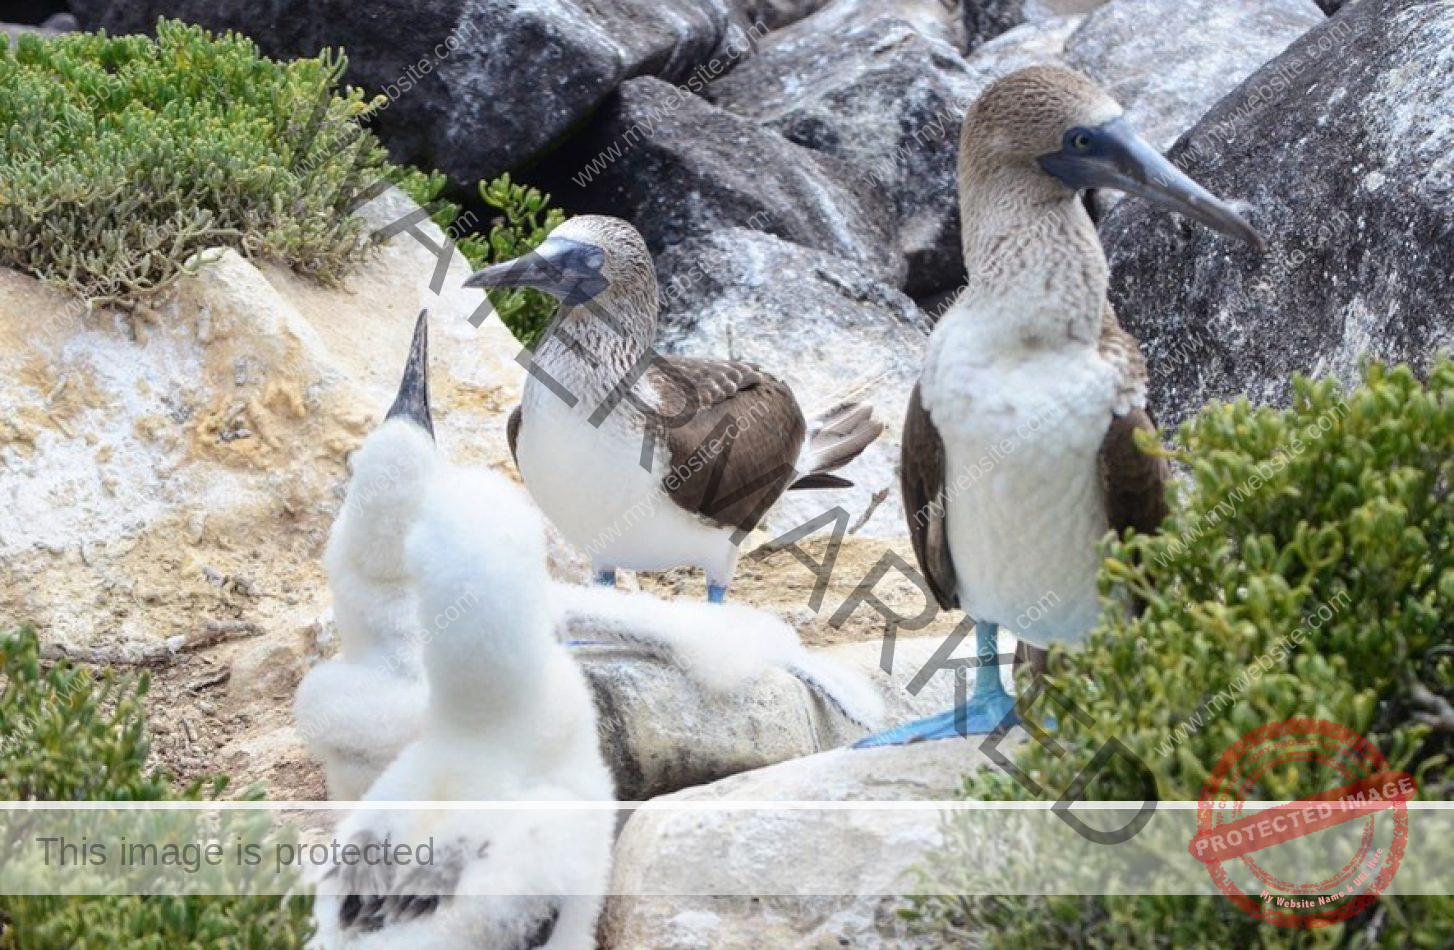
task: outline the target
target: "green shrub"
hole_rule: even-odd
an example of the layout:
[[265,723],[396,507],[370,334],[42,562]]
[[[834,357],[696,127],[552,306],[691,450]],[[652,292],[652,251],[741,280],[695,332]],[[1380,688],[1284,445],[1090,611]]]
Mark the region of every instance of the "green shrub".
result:
[[330,283],[367,249],[362,221],[346,213],[353,195],[386,174],[396,174],[376,140],[358,121],[371,107],[356,89],[337,90],[346,59],[326,49],[318,58],[278,62],[261,57],[252,41],[233,33],[215,37],[200,28],[162,19],[154,38],[76,32],[45,40],[28,34],[11,43],[0,33],[0,245],[0,262],[92,298],[127,301],[157,290],[178,278],[188,257],[208,246],[231,246],[250,256],[266,255]]
[[[1191,474],[1174,492],[1172,511],[1159,534],[1109,542],[1100,582],[1108,609],[1082,649],[1056,652],[1050,680],[1095,720],[1091,728],[1063,715],[1057,738],[1069,751],[1060,760],[1033,742],[1015,760],[1055,799],[1108,738],[1118,737],[1149,766],[1163,800],[1196,801],[1212,766],[1233,742],[1259,725],[1300,716],[1320,717],[1354,729],[1419,782],[1421,799],[1448,800],[1452,731],[1429,725],[1430,706],[1454,696],[1450,619],[1454,612],[1454,364],[1444,359],[1421,385],[1406,368],[1368,367],[1363,385],[1345,396],[1336,382],[1297,380],[1291,409],[1253,408],[1245,401],[1209,407],[1179,429],[1177,454]],[[923,874],[938,894],[915,899],[904,915],[950,944],[971,939],[996,946],[1268,946],[1317,945],[1454,946],[1454,902],[1446,898],[1385,897],[1350,923],[1313,932],[1262,927],[1222,897],[966,898],[964,855],[945,853]],[[1082,798],[1141,802],[1141,775],[1132,764],[1115,757]],[[1291,800],[1342,783],[1318,776],[1269,773],[1247,798]],[[978,800],[1018,800],[1032,796],[1002,772],[968,775],[962,797]],[[1206,704],[1235,681],[1248,683],[1231,706]],[[1140,616],[1127,617],[1127,594],[1147,602]],[[1260,677],[1243,676],[1259,657],[1273,667]]]
[[[189,258],[209,247],[230,246],[251,257],[268,257],[331,284],[369,249],[363,221],[349,212],[359,195],[382,178],[399,183],[449,233],[475,268],[519,256],[538,244],[564,217],[539,190],[502,178],[478,184],[481,198],[502,214],[484,235],[460,227],[458,206],[440,197],[448,182],[442,174],[407,170],[388,163],[386,152],[363,123],[380,99],[366,101],[358,89],[338,87],[347,59],[327,49],[316,58],[278,62],[262,57],[251,40],[231,32],[217,37],[200,28],[161,18],[155,38],[75,32],[46,40],[27,34],[14,41],[0,35],[0,266],[14,267],[95,301],[128,304],[168,286],[186,271]],[[506,325],[526,346],[532,345],[556,308],[550,296],[531,290],[491,291],[490,299]]]
[[[473,268],[479,269],[490,264],[511,260],[538,246],[566,217],[561,210],[550,207],[550,196],[532,187],[512,182],[508,173],[492,181],[478,183],[479,195],[485,203],[502,213],[485,235],[470,232],[456,233],[467,218],[461,218],[459,206],[441,197],[448,182],[444,174],[415,172],[401,181],[400,186],[416,203],[431,209],[431,219],[443,230],[450,234]],[[506,326],[523,345],[532,349],[554,313],[558,303],[547,294],[531,289],[489,290],[490,301]]]
[[[165,774],[146,768],[149,747],[142,701],[148,686],[147,677],[131,680],[61,663],[43,670],[36,636],[29,631],[0,635],[0,739],[5,766],[0,772],[0,796],[7,800],[146,801],[215,801],[226,785],[225,779],[193,783],[178,792]],[[69,947],[129,950],[136,948],[282,948],[303,946],[311,931],[309,900],[264,895],[188,897],[170,896],[65,897],[0,895],[0,949]],[[12,875],[36,851],[21,821],[10,820],[0,836],[0,867]],[[235,832],[252,841],[263,840],[272,817],[269,811],[224,811],[218,841]],[[146,812],[148,831],[157,836],[194,829],[193,813],[162,812]],[[241,796],[241,800],[261,800],[255,789]],[[233,887],[245,887],[233,876]]]

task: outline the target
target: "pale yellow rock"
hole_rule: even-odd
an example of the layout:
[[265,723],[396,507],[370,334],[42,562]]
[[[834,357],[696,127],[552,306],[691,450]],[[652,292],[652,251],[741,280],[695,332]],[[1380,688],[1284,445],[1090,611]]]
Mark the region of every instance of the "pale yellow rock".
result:
[[[0,271],[0,499],[0,621],[34,624],[46,638],[80,647],[111,647],[194,632],[212,618],[256,622],[270,638],[312,622],[328,604],[318,559],[347,474],[346,458],[391,404],[418,310],[430,309],[433,406],[442,444],[452,458],[512,469],[504,439],[505,416],[517,397],[523,372],[514,359],[520,348],[492,312],[478,330],[467,322],[484,297],[460,286],[471,268],[456,250],[437,294],[429,287],[438,259],[411,235],[402,232],[385,243],[339,287],[327,288],[272,263],[251,261],[232,249],[203,252],[210,262],[131,314],[86,306],[26,275]],[[391,190],[361,212],[375,229],[398,219],[415,206]],[[443,244],[439,230],[427,222],[416,226],[434,245]],[[88,558],[58,559],[48,552],[85,548]],[[147,591],[141,602],[126,592]]]

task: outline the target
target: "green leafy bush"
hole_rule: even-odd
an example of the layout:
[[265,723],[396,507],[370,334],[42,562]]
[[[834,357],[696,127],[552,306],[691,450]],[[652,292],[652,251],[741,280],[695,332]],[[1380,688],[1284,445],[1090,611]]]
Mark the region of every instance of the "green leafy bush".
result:
[[[463,230],[460,226],[469,220],[469,215],[461,217],[459,206],[441,197],[448,181],[440,172],[428,173],[411,173],[399,186],[420,205],[430,209],[432,220],[451,237],[474,268],[511,260],[538,246],[566,217],[561,210],[550,207],[550,196],[532,187],[512,182],[508,173],[490,182],[480,182],[478,187],[481,200],[502,213],[485,235]],[[546,293],[530,289],[489,290],[490,301],[505,325],[524,346],[532,349],[556,310],[556,301]]]
[[[109,673],[97,678],[90,669],[62,663],[43,670],[36,635],[28,631],[0,635],[0,739],[5,767],[0,772],[0,797],[9,800],[146,801],[215,801],[226,785],[225,779],[193,783],[178,792],[165,774],[146,768],[149,747],[142,700],[148,689],[148,679],[126,680]],[[136,948],[283,948],[303,946],[311,932],[309,900],[271,896],[143,896],[85,897],[0,895],[0,949],[69,947],[129,950]],[[21,821],[9,820],[0,836],[0,866],[9,876],[36,851]],[[263,810],[225,813],[219,835],[238,833],[253,841],[264,839],[272,814]],[[148,812],[148,830],[156,836],[171,830],[194,829],[192,813]],[[256,790],[241,795],[241,800],[261,800]]]
[[326,49],[318,58],[277,62],[261,57],[252,41],[233,33],[215,37],[200,28],[160,19],[156,38],[75,32],[46,40],[25,34],[12,43],[0,33],[0,261],[83,295],[104,300],[130,300],[165,287],[179,276],[188,257],[209,246],[231,246],[246,254],[270,256],[326,282],[336,280],[366,248],[362,221],[346,213],[353,196],[385,174],[396,174],[375,138],[358,122],[371,107],[356,89],[337,90],[346,59]]
[[[1177,453],[1190,471],[1159,534],[1110,541],[1100,581],[1108,610],[1082,650],[1056,651],[1049,680],[1094,719],[1091,727],[1063,715],[1057,738],[1069,751],[1059,760],[1038,744],[1027,745],[1015,761],[1054,798],[1067,788],[1108,738],[1120,738],[1152,771],[1162,800],[1196,801],[1213,765],[1234,741],[1260,725],[1296,717],[1324,718],[1359,732],[1387,756],[1389,767],[1415,775],[1423,799],[1448,800],[1451,789],[1449,758],[1454,742],[1454,662],[1450,648],[1454,593],[1454,364],[1444,359],[1422,384],[1406,369],[1370,365],[1362,385],[1346,396],[1335,382],[1298,379],[1291,409],[1253,408],[1245,401],[1209,407],[1179,429]],[[1373,908],[1346,924],[1310,932],[1260,926],[1226,899],[1186,897],[966,898],[964,855],[945,854],[922,874],[938,893],[915,899],[904,915],[951,945],[966,940],[997,946],[1454,946],[1454,902],[1447,898],[1382,897]],[[1082,798],[1141,802],[1142,775],[1132,764],[1115,757]],[[1340,784],[1318,776],[1268,772],[1247,798],[1285,801]],[[996,771],[967,776],[962,797],[978,800],[1018,800],[1032,796],[1006,774]],[[1145,611],[1132,619],[1123,608],[1128,594],[1145,600]],[[1233,683],[1245,683],[1231,704],[1213,701]],[[1255,661],[1268,672],[1246,676]]]

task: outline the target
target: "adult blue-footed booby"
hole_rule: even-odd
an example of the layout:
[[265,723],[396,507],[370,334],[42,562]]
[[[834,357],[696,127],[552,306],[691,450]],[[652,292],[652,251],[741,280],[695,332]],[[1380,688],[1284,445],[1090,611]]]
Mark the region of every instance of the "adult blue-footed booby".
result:
[[332,527],[324,557],[340,644],[340,655],[313,667],[300,683],[294,702],[295,721],[312,755],[324,765],[331,800],[356,800],[415,735],[428,697],[415,641],[418,629],[416,588],[405,563],[404,541],[418,515],[425,487],[442,464],[434,440],[427,385],[427,310],[419,314],[398,393],[385,419],[350,459],[352,474],[342,508]]
[[[902,445],[901,485],[915,553],[941,608],[961,607],[976,623],[978,661],[974,693],[966,706],[865,739],[858,745],[880,745],[987,732],[1013,723],[1013,701],[1001,685],[996,639],[999,625],[1009,625],[1029,643],[1078,642],[1097,620],[1097,544],[1109,528],[1154,532],[1164,516],[1165,460],[1142,453],[1132,440],[1136,429],[1155,430],[1146,407],[1146,366],[1136,340],[1123,330],[1107,300],[1108,266],[1094,225],[1078,196],[1086,188],[1112,188],[1150,199],[1261,249],[1263,240],[1242,217],[1188,178],[1135,134],[1118,104],[1088,79],[1064,68],[1037,65],[993,83],[970,108],[960,132],[958,170],[964,258],[971,280],[930,336],[923,373],[910,398]],[[986,471],[980,464],[990,447],[1000,447],[996,463]]]
[[[336,839],[355,851],[335,855],[319,882],[314,908],[322,948],[496,948],[586,950],[595,947],[595,924],[607,883],[615,821],[613,780],[601,754],[593,696],[581,668],[553,635],[543,522],[519,490],[495,473],[480,469],[446,469],[430,482],[405,545],[405,561],[417,584],[417,625],[432,632],[420,648],[430,696],[418,736],[369,788],[361,808],[339,824]],[[556,810],[476,810],[443,803],[557,802]],[[402,809],[369,803],[434,802],[436,806]],[[442,631],[428,625],[440,615],[451,619]]]
[[521,475],[538,505],[569,541],[589,552],[597,581],[614,586],[616,569],[655,571],[690,565],[706,571],[709,599],[721,602],[735,570],[740,542],[785,490],[850,486],[832,472],[855,458],[882,430],[865,404],[843,404],[815,421],[811,433],[793,393],[781,381],[745,362],[658,355],[652,348],[660,299],[652,261],[641,234],[621,219],[591,215],[568,219],[529,255],[478,271],[465,282],[470,287],[534,287],[560,299],[560,309],[534,354],[521,403],[509,419],[508,438]]

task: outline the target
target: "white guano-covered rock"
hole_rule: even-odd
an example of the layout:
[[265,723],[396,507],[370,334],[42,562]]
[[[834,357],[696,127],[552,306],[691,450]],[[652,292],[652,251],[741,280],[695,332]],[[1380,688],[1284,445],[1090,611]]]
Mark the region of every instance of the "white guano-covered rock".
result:
[[[839,749],[754,771],[670,796],[660,803],[715,807],[637,809],[620,836],[603,927],[607,947],[637,950],[693,950],[706,946],[728,950],[756,950],[763,947],[849,947],[882,950],[936,946],[912,935],[895,913],[903,903],[897,895],[914,892],[913,873],[942,842],[941,810],[931,806],[901,810],[732,807],[733,802],[843,802],[932,801],[952,798],[968,772],[995,767],[979,749],[979,737],[876,749]],[[1014,729],[1000,747],[1009,753],[1025,736]]]

